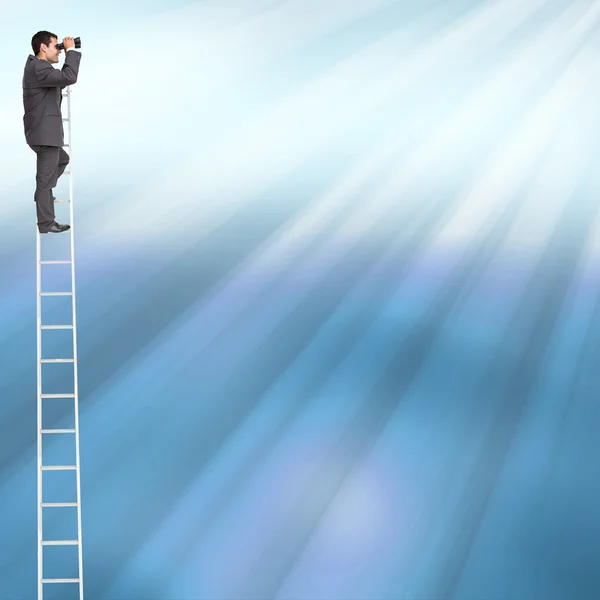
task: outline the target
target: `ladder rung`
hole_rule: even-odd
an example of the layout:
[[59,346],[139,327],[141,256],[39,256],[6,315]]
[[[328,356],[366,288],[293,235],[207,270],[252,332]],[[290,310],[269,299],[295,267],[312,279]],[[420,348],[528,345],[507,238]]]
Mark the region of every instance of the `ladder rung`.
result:
[[43,503],[41,504],[42,508],[51,508],[60,507],[77,507],[79,503],[75,502],[70,502],[72,503]]
[[73,325],[42,325],[41,328],[43,330],[56,330],[73,329]]
[[51,265],[62,264],[70,264],[73,262],[69,260],[49,260],[47,261],[40,261],[40,263],[38,264],[46,265],[53,264]]
[[42,466],[41,469],[43,471],[73,471],[78,469],[76,468],[78,467],[69,465],[70,466]]
[[42,429],[41,432],[43,434],[59,434],[76,433],[76,429]]
[[71,296],[74,294],[71,292],[42,292],[41,291],[40,296],[46,297],[55,296]]
[[75,398],[75,394],[74,394],[68,393],[70,394],[41,394],[41,398]]
[[47,364],[52,363],[75,363],[74,359],[41,359],[41,363]]
[[71,583],[78,583],[81,581],[78,579],[42,579],[42,583],[45,584],[52,584]]
[[50,541],[42,541],[42,546],[68,546],[77,545],[80,543],[76,540],[52,540]]

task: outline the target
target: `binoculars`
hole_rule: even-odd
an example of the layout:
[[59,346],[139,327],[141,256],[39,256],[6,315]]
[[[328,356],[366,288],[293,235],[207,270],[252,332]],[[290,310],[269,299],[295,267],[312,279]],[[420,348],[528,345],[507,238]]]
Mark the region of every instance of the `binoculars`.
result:
[[[80,37],[76,37],[78,38],[74,38],[75,46],[76,50],[77,49],[81,48],[81,42]],[[61,43],[56,46],[59,50],[64,50],[64,45],[65,44]]]

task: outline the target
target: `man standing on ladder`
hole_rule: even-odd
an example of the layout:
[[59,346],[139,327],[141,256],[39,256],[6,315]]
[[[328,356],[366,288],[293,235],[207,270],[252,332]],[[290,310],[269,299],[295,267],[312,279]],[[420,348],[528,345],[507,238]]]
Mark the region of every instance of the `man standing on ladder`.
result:
[[62,89],[76,82],[82,53],[75,49],[75,39],[70,37],[64,38],[63,43],[66,55],[62,70],[55,69],[52,65],[58,62],[61,51],[56,34],[46,31],[40,31],[33,36],[31,43],[34,54],[28,56],[23,75],[24,130],[27,143],[37,155],[36,188],[34,198],[37,210],[37,225],[40,233],[61,233],[67,231],[71,226],[56,223],[55,218],[53,189],[69,163],[70,157],[64,149],[64,133],[61,109],[62,97]]

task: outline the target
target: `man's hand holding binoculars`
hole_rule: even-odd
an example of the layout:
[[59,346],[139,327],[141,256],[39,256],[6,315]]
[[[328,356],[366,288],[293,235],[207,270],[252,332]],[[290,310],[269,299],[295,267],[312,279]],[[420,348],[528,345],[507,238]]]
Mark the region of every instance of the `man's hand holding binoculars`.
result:
[[75,38],[71,37],[65,37],[62,43],[56,45],[58,50],[67,50],[71,48],[78,49],[81,47],[81,40],[79,37]]

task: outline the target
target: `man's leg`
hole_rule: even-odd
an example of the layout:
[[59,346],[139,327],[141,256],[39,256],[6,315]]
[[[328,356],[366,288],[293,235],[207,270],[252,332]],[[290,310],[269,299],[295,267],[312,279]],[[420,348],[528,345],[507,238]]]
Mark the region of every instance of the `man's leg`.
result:
[[58,175],[60,152],[61,148],[56,146],[31,146],[37,155],[37,165],[35,198],[37,211],[37,221],[39,232],[47,231],[53,224],[55,220],[54,203],[52,189],[56,186]]
[[70,161],[70,157],[66,151],[62,147],[59,150],[59,157],[58,168],[57,179],[60,178],[68,165]]
[[[57,181],[61,177],[66,168],[70,161],[70,157],[66,151],[62,148],[60,148],[59,162],[58,166]],[[53,192],[51,191],[52,198],[54,202],[55,198]]]

